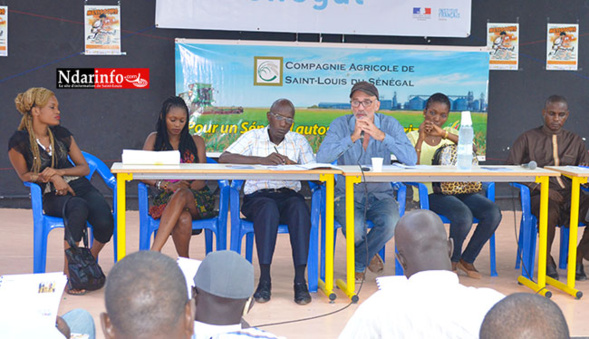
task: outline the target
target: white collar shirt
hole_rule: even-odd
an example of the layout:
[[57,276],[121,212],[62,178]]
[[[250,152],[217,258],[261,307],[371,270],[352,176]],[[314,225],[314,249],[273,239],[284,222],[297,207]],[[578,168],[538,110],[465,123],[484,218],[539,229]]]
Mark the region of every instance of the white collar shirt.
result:
[[385,289],[376,292],[360,305],[340,335],[341,338],[478,338],[480,327],[485,315],[492,306],[505,296],[490,288],[475,288],[461,285],[456,274],[449,271],[438,271],[425,271],[414,274],[408,279],[401,279]]
[[[268,127],[264,127],[266,128],[251,130],[245,133],[237,140],[226,149],[227,152],[247,156],[265,157],[278,150],[279,153],[286,156],[293,161],[300,164],[305,164],[315,162],[315,158],[311,147],[307,140],[303,135],[290,131],[286,134],[283,141],[277,145],[271,141],[268,132]],[[301,188],[301,181],[285,180],[247,180],[244,186],[244,194],[250,194],[262,189],[271,189],[288,188],[298,192]]]
[[205,323],[198,321],[194,321],[194,332],[193,339],[209,339],[219,334],[224,333],[238,331],[242,330],[241,324],[227,325],[214,325]]

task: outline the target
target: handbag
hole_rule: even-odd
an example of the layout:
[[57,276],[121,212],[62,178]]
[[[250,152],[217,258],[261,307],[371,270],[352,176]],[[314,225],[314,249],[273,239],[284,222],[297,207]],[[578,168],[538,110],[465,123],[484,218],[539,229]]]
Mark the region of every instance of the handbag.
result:
[[68,284],[70,289],[94,291],[104,286],[106,278],[101,268],[88,247],[87,227],[84,228],[83,235],[84,247],[77,246],[73,238],[65,215],[66,207],[70,199],[68,199],[64,204],[62,212],[65,230],[65,236],[70,248],[66,249],[65,252],[68,264],[69,274]]
[[[482,182],[433,182],[432,186],[435,193],[441,193],[445,195],[467,194],[480,192],[482,189]],[[456,165],[457,159],[457,146],[454,144],[448,144],[442,146],[436,150],[432,159],[432,165]],[[475,154],[473,154],[473,164],[478,166],[478,160]]]

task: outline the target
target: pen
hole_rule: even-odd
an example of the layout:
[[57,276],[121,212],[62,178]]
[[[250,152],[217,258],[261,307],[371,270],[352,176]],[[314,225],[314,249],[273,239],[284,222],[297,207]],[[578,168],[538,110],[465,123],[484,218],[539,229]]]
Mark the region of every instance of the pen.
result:
[[[276,153],[280,155],[280,153],[277,148],[276,146],[273,146],[275,150]],[[284,164],[287,162],[283,159],[282,163],[283,161],[283,165]]]

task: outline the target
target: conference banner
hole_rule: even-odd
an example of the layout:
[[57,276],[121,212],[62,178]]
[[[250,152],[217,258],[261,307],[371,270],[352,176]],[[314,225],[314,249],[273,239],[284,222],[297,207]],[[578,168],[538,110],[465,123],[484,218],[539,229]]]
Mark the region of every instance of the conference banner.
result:
[[295,121],[290,130],[303,134],[316,152],[328,129],[331,121],[342,115],[351,114],[349,91],[355,82],[368,81],[376,85],[379,90],[381,104],[379,112],[396,118],[405,128],[406,132],[417,129],[422,122],[425,102],[432,93],[441,92],[449,96],[452,106],[447,125],[459,128],[461,111],[471,111],[479,159],[483,160],[486,153],[487,117],[487,90],[489,74],[489,54],[485,47],[407,46],[391,45],[359,45],[342,44],[189,40],[177,39],[175,49],[176,94],[185,99],[191,114],[189,124],[190,131],[204,137],[208,152],[221,152],[245,132],[267,126],[267,111],[275,99],[289,98],[296,107]]
[[519,23],[508,24],[488,23],[487,26],[487,45],[490,55],[489,65],[491,70],[518,70],[519,54]]
[[88,6],[84,6],[85,16],[85,55],[117,55],[121,54],[120,21],[120,6]]
[[572,70],[574,71],[578,69],[578,48],[579,28],[578,24],[547,24],[546,69],[549,70]]
[[8,6],[0,6],[0,56],[8,56]]
[[374,35],[397,36],[442,37],[468,37],[470,33],[472,0],[444,0],[428,1],[424,0],[402,1],[378,0],[260,0],[156,0],[155,22],[157,28],[281,32]]

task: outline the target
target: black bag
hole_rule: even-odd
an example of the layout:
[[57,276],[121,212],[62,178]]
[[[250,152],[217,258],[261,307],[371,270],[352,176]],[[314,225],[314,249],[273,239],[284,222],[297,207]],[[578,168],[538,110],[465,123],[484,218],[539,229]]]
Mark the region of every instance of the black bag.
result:
[[72,236],[65,217],[66,206],[69,200],[64,204],[62,214],[64,223],[66,240],[71,248],[65,250],[65,254],[68,262],[69,275],[68,284],[69,288],[79,290],[84,289],[90,291],[99,289],[104,286],[106,278],[101,268],[92,254],[88,246],[87,228],[85,226],[83,233],[84,247],[78,247],[75,243]]
[[[482,182],[433,182],[432,187],[435,193],[441,193],[445,195],[465,194],[476,193],[480,192],[482,189]],[[457,146],[454,144],[448,144],[442,146],[436,150],[432,159],[432,165],[456,165],[457,159]],[[473,165],[478,165],[478,160],[475,153],[473,151]]]

